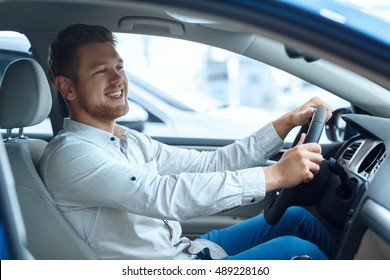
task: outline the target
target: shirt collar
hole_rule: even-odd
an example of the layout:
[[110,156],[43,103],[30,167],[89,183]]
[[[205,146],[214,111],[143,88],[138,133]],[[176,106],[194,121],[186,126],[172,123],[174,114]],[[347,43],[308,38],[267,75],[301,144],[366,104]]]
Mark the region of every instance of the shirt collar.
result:
[[114,135],[98,128],[88,125],[72,120],[69,118],[65,118],[63,125],[65,131],[75,133],[81,137],[94,140],[94,142],[99,141],[112,143],[114,142],[118,142],[121,140],[128,140],[132,142],[136,142],[134,138],[131,134],[128,128],[121,126],[116,124],[114,130]]

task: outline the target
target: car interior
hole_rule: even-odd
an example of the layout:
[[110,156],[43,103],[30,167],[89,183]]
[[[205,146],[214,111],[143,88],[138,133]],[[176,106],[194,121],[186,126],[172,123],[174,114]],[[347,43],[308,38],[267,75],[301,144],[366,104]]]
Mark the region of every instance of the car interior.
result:
[[[19,59],[9,64],[0,81],[0,127],[7,130],[3,141],[12,171],[18,202],[24,222],[26,254],[24,258],[39,259],[97,259],[96,255],[80,237],[59,211],[39,176],[36,168],[43,150],[47,143],[62,127],[63,118],[68,115],[66,106],[50,81],[47,63],[48,47],[58,31],[73,23],[101,24],[115,32],[154,35],[192,41],[227,49],[281,69],[320,87],[350,102],[352,107],[335,110],[332,119],[322,126],[331,142],[321,144],[324,160],[320,172],[313,181],[297,186],[292,194],[277,192],[268,194],[262,203],[237,208],[225,213],[182,221],[183,235],[192,239],[212,229],[226,227],[266,211],[268,217],[275,213],[276,201],[284,208],[294,205],[303,205],[317,216],[339,242],[337,259],[390,259],[390,195],[387,171],[390,164],[387,154],[390,143],[390,103],[389,94],[390,82],[388,68],[378,74],[372,70],[341,56],[341,52],[334,52],[311,43],[315,35],[309,32],[306,37],[314,36],[305,40],[298,27],[282,23],[269,27],[276,22],[265,17],[262,26],[230,19],[223,11],[214,15],[203,10],[191,11],[185,8],[157,4],[152,1],[63,1],[0,1],[0,30],[15,31],[25,34],[31,44],[32,57]],[[168,137],[157,137],[159,141],[180,147],[209,151],[233,142],[235,139],[192,139]],[[49,135],[26,135],[23,129],[43,122],[49,116],[54,131]],[[285,143],[285,149],[268,161],[270,165],[275,163],[293,143]],[[327,46],[332,43],[316,37],[321,45]],[[384,63],[372,59],[372,65]]]

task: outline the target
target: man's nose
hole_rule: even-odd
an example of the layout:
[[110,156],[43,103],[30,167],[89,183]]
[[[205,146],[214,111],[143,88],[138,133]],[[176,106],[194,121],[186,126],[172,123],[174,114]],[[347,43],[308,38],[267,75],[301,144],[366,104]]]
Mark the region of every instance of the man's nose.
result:
[[115,69],[115,70],[112,71],[112,75],[111,80],[114,84],[115,83],[123,82],[124,78],[121,72]]

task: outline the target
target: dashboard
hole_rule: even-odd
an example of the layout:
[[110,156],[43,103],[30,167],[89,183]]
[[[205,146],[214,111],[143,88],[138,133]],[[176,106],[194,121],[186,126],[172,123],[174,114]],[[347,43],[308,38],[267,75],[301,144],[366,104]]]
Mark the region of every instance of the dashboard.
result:
[[[340,209],[344,209],[345,215],[343,220],[332,217],[327,217],[343,227],[339,245],[338,259],[390,259],[390,162],[388,156],[390,144],[390,119],[355,114],[343,115],[345,122],[359,133],[347,141],[336,155],[336,160],[340,171],[339,176],[340,184],[333,188],[333,198],[338,197],[333,205],[340,213]],[[329,212],[334,216],[337,210]],[[329,185],[335,182],[329,181]]]

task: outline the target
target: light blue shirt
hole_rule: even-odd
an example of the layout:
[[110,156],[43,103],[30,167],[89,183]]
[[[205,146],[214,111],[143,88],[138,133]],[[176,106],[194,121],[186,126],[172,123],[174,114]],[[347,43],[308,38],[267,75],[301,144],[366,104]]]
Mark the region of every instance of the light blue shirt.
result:
[[282,148],[283,143],[270,123],[250,136],[227,146],[219,148],[215,151],[205,152],[183,149],[163,144],[135,131],[116,125],[114,135],[99,129],[67,119],[64,120],[64,130],[51,140],[44,152],[40,164],[40,173],[48,189],[61,211],[81,236],[101,259],[194,259],[196,251],[190,249],[196,247],[196,242],[181,236],[182,232],[179,222],[190,218],[214,214],[240,206],[258,202],[265,197],[265,178],[261,165]]

